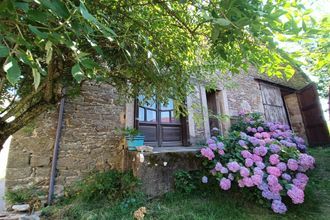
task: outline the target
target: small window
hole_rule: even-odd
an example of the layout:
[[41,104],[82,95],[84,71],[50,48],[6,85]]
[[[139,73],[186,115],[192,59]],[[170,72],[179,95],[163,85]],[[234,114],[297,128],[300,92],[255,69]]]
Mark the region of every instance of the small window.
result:
[[145,121],[145,112],[144,108],[139,107],[139,121]]
[[147,120],[145,121],[152,122],[156,122],[157,121],[156,116],[156,111],[152,110],[147,110]]
[[164,123],[170,123],[170,112],[168,111],[163,111],[165,112],[161,112],[161,122]]

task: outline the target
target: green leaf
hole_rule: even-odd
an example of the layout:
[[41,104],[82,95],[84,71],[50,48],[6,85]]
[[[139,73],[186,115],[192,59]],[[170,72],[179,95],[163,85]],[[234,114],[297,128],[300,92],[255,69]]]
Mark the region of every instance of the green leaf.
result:
[[80,61],[82,62],[80,62],[85,68],[90,69],[91,69],[95,68],[99,65],[91,59],[90,58],[86,58]]
[[84,77],[84,74],[79,64],[78,63],[76,64],[72,67],[71,72],[73,76],[78,83],[80,83]]
[[19,80],[21,75],[21,71],[17,61],[14,57],[8,57],[7,62],[4,64],[3,69],[6,72],[6,76],[9,82],[13,85],[15,85]]
[[38,69],[34,68],[32,70],[34,80],[34,84],[33,82],[35,89],[36,91],[39,85],[40,85],[40,81],[41,77],[39,72]]
[[5,57],[9,55],[9,49],[5,46],[0,44],[0,57]]
[[220,33],[220,29],[219,25],[214,25],[213,30],[212,28],[212,33],[211,38],[214,43],[218,38]]
[[43,39],[45,39],[49,36],[47,34],[40,31],[35,27],[31,25],[28,25],[28,27],[32,33],[33,33],[37,36]]
[[231,21],[228,20],[223,18],[216,18],[218,19],[214,19],[213,22],[222,26],[227,26],[231,24]]
[[92,15],[90,14],[85,6],[81,1],[80,4],[79,8],[82,15],[85,19],[89,21],[94,23],[98,23],[97,19]]
[[70,14],[66,6],[62,1],[56,0],[51,1],[49,0],[41,0],[41,5],[42,5],[49,9],[56,15],[63,18],[67,18],[71,15]]
[[46,46],[45,44],[46,54],[46,63],[49,64],[52,58],[52,51],[53,53],[52,43],[51,41],[47,41]]

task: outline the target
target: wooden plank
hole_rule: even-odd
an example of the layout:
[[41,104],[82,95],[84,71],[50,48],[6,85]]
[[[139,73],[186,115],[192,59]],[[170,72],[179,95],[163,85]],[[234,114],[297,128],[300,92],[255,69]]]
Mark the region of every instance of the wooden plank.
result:
[[269,85],[264,83],[260,83],[260,86],[262,97],[264,108],[264,112],[266,121],[277,122],[285,124],[288,124],[288,119],[286,113],[285,107],[283,101],[280,88],[276,87],[277,86]]

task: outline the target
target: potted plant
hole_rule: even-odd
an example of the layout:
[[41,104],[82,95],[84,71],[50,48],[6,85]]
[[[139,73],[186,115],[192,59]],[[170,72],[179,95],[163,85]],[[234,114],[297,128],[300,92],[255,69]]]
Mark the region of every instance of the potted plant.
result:
[[137,150],[136,149],[136,147],[143,146],[144,144],[144,137],[137,129],[131,128],[125,128],[124,130],[124,134],[127,142],[128,148],[128,150],[133,151]]

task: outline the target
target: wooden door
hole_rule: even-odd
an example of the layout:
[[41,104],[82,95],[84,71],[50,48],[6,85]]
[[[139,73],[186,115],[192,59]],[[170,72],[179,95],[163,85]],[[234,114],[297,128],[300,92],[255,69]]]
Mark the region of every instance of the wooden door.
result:
[[330,144],[330,140],[329,133],[323,114],[320,103],[319,97],[317,92],[316,85],[313,83],[300,90],[297,94],[299,102],[300,108],[304,123],[305,127],[306,134],[308,139],[309,145],[319,145]]
[[261,91],[265,117],[266,121],[275,122],[279,122],[283,124],[289,124],[281,92],[280,88],[269,84],[264,83],[260,83],[260,87]]
[[182,118],[176,117],[174,109],[174,102],[171,98],[167,105],[160,104],[151,100],[143,105],[138,105],[138,128],[141,133],[145,136],[145,144],[152,146],[183,146],[183,133]]

